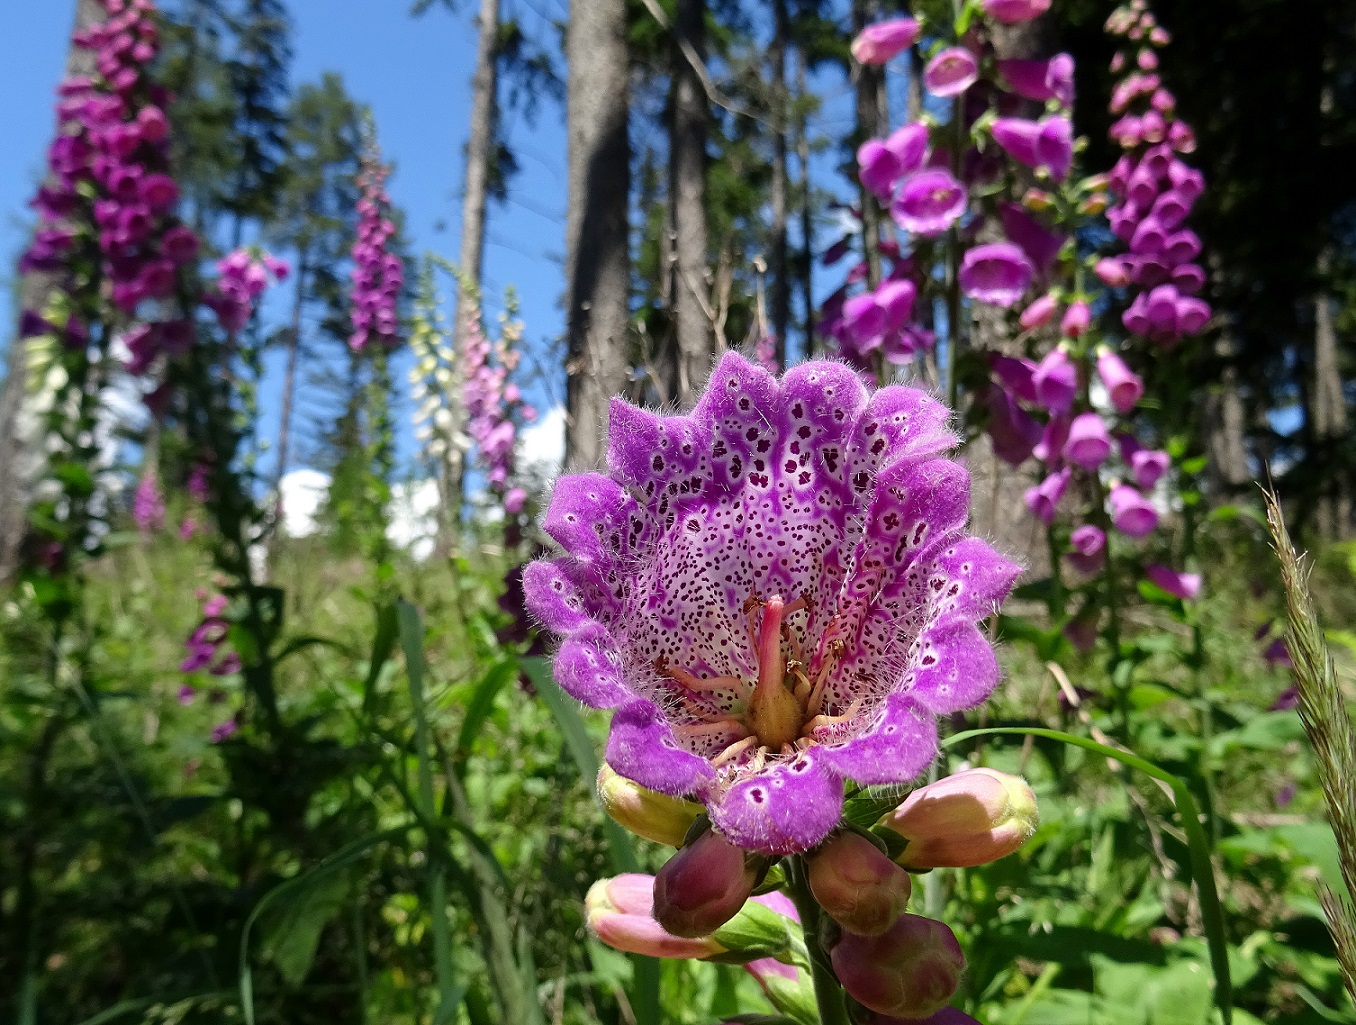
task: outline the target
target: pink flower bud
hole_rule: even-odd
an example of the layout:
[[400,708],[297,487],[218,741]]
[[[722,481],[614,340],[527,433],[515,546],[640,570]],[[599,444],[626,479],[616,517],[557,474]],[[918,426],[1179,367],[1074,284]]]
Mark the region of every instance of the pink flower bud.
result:
[[1105,560],[1106,536],[1102,529],[1092,524],[1082,524],[1072,532],[1070,540],[1071,550],[1066,556],[1067,561],[1082,574],[1093,574],[1100,570]]
[[620,775],[605,763],[600,770],[597,779],[597,793],[604,810],[617,822],[632,832],[647,839],[673,847],[679,847],[696,817],[701,811],[701,806],[649,790]]
[[808,860],[808,879],[813,895],[824,911],[845,929],[860,935],[875,936],[884,933],[907,908],[911,889],[910,877],[906,871],[894,863],[868,839],[854,832],[844,832],[825,843]]
[[889,931],[877,937],[864,937],[846,931],[830,953],[832,965],[841,983],[850,995],[865,1007],[880,1014],[909,1019],[925,1018],[946,1006],[956,991],[965,968],[964,956],[952,931],[944,924],[921,916],[906,914],[899,917]]
[[1061,323],[1061,331],[1064,337],[1076,338],[1085,333],[1090,325],[1091,317],[1091,312],[1087,303],[1081,300],[1076,300],[1066,311]]
[[867,26],[851,43],[851,55],[861,64],[883,64],[918,41],[922,29],[916,20],[908,17],[893,19]]
[[675,936],[664,929],[652,915],[654,876],[633,873],[597,881],[589,890],[585,900],[586,919],[589,930],[609,947],[626,952],[657,957],[680,958],[704,958],[724,953],[726,949],[709,936],[686,938]]
[[1109,349],[1102,349],[1097,356],[1097,370],[1107,390],[1113,405],[1121,415],[1130,413],[1143,395],[1144,387],[1141,378],[1132,372],[1120,357]]
[[1202,584],[1202,575],[1178,572],[1159,564],[1152,564],[1145,567],[1145,578],[1164,591],[1184,601],[1195,601],[1199,596]]
[[1071,476],[1071,470],[1066,467],[1049,475],[1038,485],[1027,490],[1024,495],[1024,501],[1030,511],[1047,526],[1053,522],[1059,504],[1068,486]]
[[756,861],[711,829],[669,859],[656,875],[654,885],[654,916],[667,930],[677,936],[696,937],[712,933],[736,914],[749,897],[757,879]]
[[1033,379],[1040,404],[1051,413],[1057,415],[1065,413],[1071,408],[1077,392],[1077,370],[1063,348],[1056,348],[1046,355],[1037,366]]
[[1034,832],[1040,818],[1034,793],[1023,779],[987,767],[961,771],[916,790],[898,807],[879,823],[903,836],[910,842],[898,861],[910,869],[941,867],[971,867],[990,863],[1019,849]]
[[1130,277],[1128,269],[1123,261],[1113,258],[1103,258],[1098,261],[1094,268],[1094,274],[1105,284],[1110,287],[1123,287],[1129,283]]
[[1087,412],[1075,417],[1070,426],[1069,435],[1063,450],[1064,456],[1071,462],[1090,472],[1096,469],[1111,454],[1112,446],[1110,435],[1101,416],[1095,412]]
[[1024,329],[1032,330],[1049,322],[1057,309],[1057,301],[1054,295],[1049,292],[1034,301],[1022,311],[1019,317],[1019,322]]

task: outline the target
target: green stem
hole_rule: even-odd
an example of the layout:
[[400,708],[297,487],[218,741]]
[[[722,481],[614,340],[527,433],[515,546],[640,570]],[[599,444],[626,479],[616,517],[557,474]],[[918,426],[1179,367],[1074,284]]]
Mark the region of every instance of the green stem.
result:
[[831,965],[828,954],[820,944],[821,911],[809,888],[804,861],[798,856],[787,865],[790,895],[800,917],[821,1025],[850,1025],[843,992]]

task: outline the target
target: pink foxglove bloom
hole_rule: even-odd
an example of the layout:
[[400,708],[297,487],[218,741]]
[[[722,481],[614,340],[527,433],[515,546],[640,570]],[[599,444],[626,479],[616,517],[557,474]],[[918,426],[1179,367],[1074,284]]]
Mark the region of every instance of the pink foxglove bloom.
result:
[[1145,576],[1147,580],[1167,593],[1184,601],[1194,601],[1199,597],[1202,585],[1202,576],[1198,574],[1178,572],[1159,564],[1150,564],[1145,567]]
[[1048,169],[1054,181],[1062,181],[1068,173],[1072,159],[1072,124],[1066,116],[1048,116],[1037,121],[1006,117],[997,118],[993,123],[991,129],[994,140],[1015,160],[1027,166]]
[[912,122],[904,125],[894,131],[886,138],[884,145],[895,157],[898,162],[900,175],[908,175],[922,168],[927,158],[930,138],[927,126],[919,122]]
[[1112,449],[1111,437],[1101,416],[1095,412],[1087,412],[1073,418],[1063,452],[1065,457],[1071,462],[1090,472],[1095,470],[1110,456]]
[[133,520],[142,532],[160,531],[164,526],[166,509],[156,476],[150,472],[141,477],[134,496],[133,507]]
[[978,80],[978,63],[973,53],[964,47],[947,47],[932,57],[924,69],[923,82],[928,92],[940,97],[953,97],[962,93]]
[[1037,366],[1032,378],[1039,404],[1052,414],[1059,415],[1066,413],[1070,410],[1077,393],[1077,369],[1063,348],[1056,348],[1046,355]]
[[1106,538],[1105,532],[1098,526],[1091,524],[1083,524],[1073,530],[1070,539],[1071,550],[1066,556],[1067,561],[1080,572],[1090,574],[1099,572],[1105,560]]
[[994,353],[990,358],[990,365],[995,375],[1005,388],[1020,400],[1034,404],[1037,400],[1034,379],[1036,364],[1029,359],[1009,357]]
[[1051,0],[981,0],[981,7],[986,15],[1006,24],[1017,24],[1031,21],[1048,11],[1051,5]]
[[1061,321],[1061,334],[1068,338],[1078,338],[1088,330],[1091,322],[1091,312],[1087,303],[1081,300],[1077,300],[1068,307]]
[[910,841],[899,862],[911,869],[943,867],[974,867],[987,864],[1014,853],[1033,836],[1040,818],[1035,794],[1024,779],[989,768],[968,768],[914,790],[901,805],[879,823]]
[[1019,323],[1022,328],[1029,331],[1042,326],[1050,321],[1057,309],[1057,301],[1053,293],[1046,293],[1029,304],[1019,316]]
[[917,287],[912,281],[905,279],[892,279],[882,283],[875,293],[875,302],[884,313],[884,329],[888,331],[898,330],[910,319],[917,296]]
[[1012,398],[1006,390],[993,384],[988,390],[986,403],[989,410],[987,429],[995,454],[1011,466],[1019,466],[1031,456],[1043,433],[1041,425],[1025,412]]
[[1159,515],[1153,504],[1136,489],[1124,484],[1118,484],[1112,488],[1109,498],[1109,506],[1114,526],[1117,530],[1131,538],[1140,539],[1153,532],[1158,527]]
[[853,41],[850,48],[853,58],[862,64],[884,64],[916,43],[921,33],[921,27],[915,19],[905,17],[893,19],[867,26]]
[[899,159],[881,140],[871,139],[862,144],[857,152],[860,180],[867,189],[884,202],[889,202],[893,194],[895,183],[902,174]]
[[1113,406],[1123,415],[1129,414],[1135,407],[1144,393],[1144,386],[1140,377],[1132,372],[1120,357],[1109,349],[1103,348],[1098,352],[1096,365],[1098,374],[1106,388]]
[[948,171],[934,168],[918,172],[906,178],[891,208],[892,216],[902,229],[926,237],[940,235],[957,222],[966,208],[967,198],[966,190]]
[[871,393],[847,366],[823,362],[802,363],[778,380],[731,351],[722,358],[703,396],[689,416],[661,417],[615,399],[611,410],[608,472],[560,477],[543,525],[564,553],[526,567],[523,584],[529,607],[546,628],[565,639],[555,659],[555,676],[567,693],[593,707],[615,709],[605,758],[615,771],[649,789],[703,803],[718,832],[742,849],[776,855],[811,850],[840,824],[845,779],[865,784],[908,782],[930,763],[936,749],[936,716],[978,704],[998,682],[995,656],[977,625],[1006,594],[1020,569],[965,532],[969,475],[941,455],[955,444],[946,408],[918,390],[893,386]]
[[1071,478],[1071,468],[1065,467],[1048,475],[1041,483],[1025,492],[1024,501],[1031,513],[1048,526],[1054,522],[1058,506],[1066,491]]
[[404,267],[400,257],[390,247],[396,228],[390,216],[391,201],[385,187],[391,168],[382,163],[380,153],[373,142],[362,154],[358,181],[361,197],[357,202],[358,220],[357,238],[352,251],[353,261],[350,317],[353,329],[348,345],[355,351],[361,351],[369,342],[378,341],[389,349],[398,343],[399,323],[397,305],[404,283]]
[[1012,243],[1000,242],[975,246],[967,250],[962,258],[959,274],[960,285],[965,294],[974,299],[1006,308],[1015,304],[1028,289],[1033,278],[1032,265],[1020,248]]
[[[1166,452],[1159,450],[1148,450],[1136,447],[1126,458],[1138,486],[1145,491],[1151,490],[1167,472],[1170,466],[1170,458]],[[1123,443],[1122,448],[1124,453],[1126,447]]]
[[1055,99],[1064,107],[1072,106],[1074,91],[1074,61],[1071,55],[1063,52],[1048,60],[1033,60],[1011,59],[997,61],[998,69],[1014,92],[1022,97],[1040,102]]
[[1066,240],[1066,236],[1048,230],[1022,206],[1013,203],[1001,202],[999,206],[999,216],[1006,238],[1020,247],[1040,275],[1048,274]]

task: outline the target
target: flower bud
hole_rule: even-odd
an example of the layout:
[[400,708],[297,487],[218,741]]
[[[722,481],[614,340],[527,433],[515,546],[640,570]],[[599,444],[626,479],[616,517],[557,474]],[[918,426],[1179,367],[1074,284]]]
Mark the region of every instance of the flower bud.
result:
[[916,790],[880,823],[910,840],[898,862],[909,868],[970,867],[986,864],[1012,853],[1028,840],[1039,822],[1035,796],[1024,780],[986,767],[962,771]]
[[734,917],[751,894],[758,877],[756,860],[712,830],[708,830],[690,844],[677,852],[659,871],[654,880],[654,917],[668,931],[681,937],[696,937],[710,934]]
[[1061,332],[1065,337],[1074,338],[1079,337],[1087,331],[1090,325],[1091,317],[1091,312],[1087,303],[1081,300],[1077,300],[1068,307],[1061,322]]
[[845,832],[825,843],[808,860],[808,881],[815,899],[825,912],[848,931],[872,937],[884,933],[907,908],[911,890],[910,877],[906,871],[894,863],[868,839],[855,832]]
[[945,924],[920,916],[904,913],[885,934],[875,937],[864,937],[846,931],[830,953],[832,965],[841,983],[851,996],[872,1012],[906,1019],[923,1019],[943,1008],[955,993],[965,966],[964,956],[952,931]]
[[585,901],[586,919],[589,930],[609,947],[626,952],[657,957],[680,958],[703,958],[725,953],[725,948],[709,936],[690,938],[677,937],[666,931],[652,916],[654,876],[632,873],[598,881],[590,888]]
[[597,791],[604,810],[615,820],[631,832],[650,840],[673,847],[679,847],[696,817],[702,810],[700,805],[651,791],[618,774],[605,763],[600,770],[597,780]]

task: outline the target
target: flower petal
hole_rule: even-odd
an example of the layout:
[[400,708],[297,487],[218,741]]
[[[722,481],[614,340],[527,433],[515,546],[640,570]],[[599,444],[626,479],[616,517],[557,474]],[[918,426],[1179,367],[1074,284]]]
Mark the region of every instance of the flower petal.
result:
[[827,765],[822,749],[809,749],[789,763],[779,764],[736,784],[707,806],[713,825],[733,843],[743,848],[771,855],[799,852],[815,847],[838,825],[843,805],[842,779]]
[[714,777],[715,773],[707,760],[682,748],[662,711],[652,701],[636,700],[619,708],[613,718],[606,749],[606,761],[621,775],[654,791],[672,796],[687,796],[701,791]]
[[1000,674],[998,662],[989,642],[974,623],[962,621],[938,624],[928,628],[917,639],[910,660],[915,667],[905,677],[907,692],[912,699],[932,713],[942,715],[973,707],[987,697],[999,682]]
[[917,777],[931,762],[937,752],[937,726],[932,715],[919,709],[909,696],[897,693],[888,697],[875,721],[864,732],[842,744],[823,747],[823,756],[831,767],[843,775],[863,785],[906,783]]
[[635,699],[636,695],[624,682],[622,661],[614,641],[599,627],[595,638],[571,638],[562,645],[554,661],[555,679],[568,694],[592,708],[612,708]]

